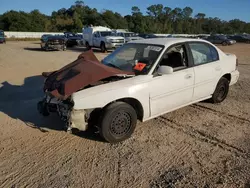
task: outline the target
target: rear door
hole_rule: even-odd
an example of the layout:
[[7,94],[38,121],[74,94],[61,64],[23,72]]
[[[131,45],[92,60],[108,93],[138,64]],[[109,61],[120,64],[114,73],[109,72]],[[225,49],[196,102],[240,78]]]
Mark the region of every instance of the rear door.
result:
[[221,44],[222,43],[222,39],[221,41],[220,37],[216,36],[214,36],[214,44]]
[[237,36],[238,42],[246,42],[246,40],[241,36]]
[[208,41],[210,41],[212,43],[216,42],[215,41],[213,36],[209,36],[211,37],[208,37]]
[[191,54],[192,54],[194,70],[195,78],[194,90],[193,101],[199,100],[205,98],[209,96],[213,93],[218,81],[221,76],[222,72],[218,53],[215,47],[207,43],[201,42],[193,42],[189,43],[189,49]]

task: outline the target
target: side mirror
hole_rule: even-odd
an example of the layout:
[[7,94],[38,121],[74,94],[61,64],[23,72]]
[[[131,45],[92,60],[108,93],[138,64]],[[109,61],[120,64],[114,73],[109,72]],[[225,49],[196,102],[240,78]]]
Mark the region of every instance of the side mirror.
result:
[[157,71],[159,75],[172,74],[173,72],[173,68],[169,66],[160,66]]

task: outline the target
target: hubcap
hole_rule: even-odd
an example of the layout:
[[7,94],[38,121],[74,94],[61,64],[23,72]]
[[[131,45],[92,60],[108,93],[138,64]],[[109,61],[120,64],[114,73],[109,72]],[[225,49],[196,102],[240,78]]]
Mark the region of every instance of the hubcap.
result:
[[224,98],[226,94],[226,89],[224,85],[222,85],[219,90],[218,95],[218,99],[220,100],[224,99]]
[[129,113],[122,111],[123,112],[118,112],[114,118],[113,119],[111,123],[110,130],[111,134],[115,136],[116,137],[121,137],[125,135],[130,131],[131,127],[131,118],[129,114]]

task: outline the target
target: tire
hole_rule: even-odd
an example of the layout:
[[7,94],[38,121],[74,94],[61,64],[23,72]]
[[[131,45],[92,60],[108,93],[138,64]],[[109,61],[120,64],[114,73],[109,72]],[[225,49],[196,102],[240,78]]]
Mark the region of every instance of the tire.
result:
[[103,112],[100,121],[99,125],[100,127],[100,134],[107,142],[111,143],[115,143],[123,141],[127,139],[131,136],[135,129],[137,121],[137,116],[136,112],[132,106],[126,103],[122,102],[115,102],[106,107]]
[[225,41],[221,44],[224,46],[228,45],[226,41]]
[[88,42],[86,42],[86,46],[85,44],[87,50],[90,50],[91,48]]
[[65,44],[63,47],[63,51],[66,51],[67,48]]
[[229,83],[228,79],[227,79],[223,77],[219,80],[219,81],[213,94],[211,100],[210,98],[210,102],[215,103],[219,103],[223,102],[226,98],[228,94],[229,88]]
[[105,53],[107,51],[105,45],[105,43],[103,42],[101,42],[101,47],[100,45],[101,51],[101,52]]

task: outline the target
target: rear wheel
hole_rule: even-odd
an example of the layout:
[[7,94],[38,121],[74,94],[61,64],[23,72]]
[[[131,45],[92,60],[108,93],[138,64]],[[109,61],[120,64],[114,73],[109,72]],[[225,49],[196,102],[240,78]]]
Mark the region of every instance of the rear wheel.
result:
[[226,41],[225,41],[221,44],[224,46],[228,45]]
[[91,48],[88,42],[86,42],[85,46],[86,44],[86,49],[88,50],[92,49]]
[[213,94],[211,99],[209,100],[213,103],[219,103],[223,102],[226,98],[229,90],[229,83],[228,79],[227,79],[223,77],[219,80],[219,81]]
[[107,141],[111,143],[115,143],[123,141],[127,139],[131,136],[135,129],[137,121],[137,116],[136,112],[132,106],[126,103],[122,102],[115,102],[117,103],[113,103],[104,109],[100,123],[100,135]]
[[104,41],[103,43],[102,41],[100,48],[101,48],[101,52],[105,53],[107,51],[105,45]]

